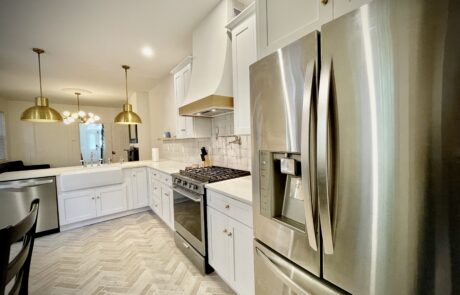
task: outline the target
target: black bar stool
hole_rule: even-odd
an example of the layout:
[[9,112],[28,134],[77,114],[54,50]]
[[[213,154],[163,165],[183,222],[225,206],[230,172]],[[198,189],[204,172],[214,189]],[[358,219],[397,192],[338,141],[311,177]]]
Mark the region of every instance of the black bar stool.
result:
[[[28,285],[30,266],[34,242],[34,237],[36,229],[37,219],[39,207],[39,200],[36,199],[32,201],[29,214],[22,220],[14,226],[8,226],[0,230],[0,294],[5,294],[5,291],[8,284],[14,279],[14,283],[11,288],[8,294],[12,295],[21,294],[28,294]],[[11,244],[23,239],[22,247],[18,254],[10,261]]]

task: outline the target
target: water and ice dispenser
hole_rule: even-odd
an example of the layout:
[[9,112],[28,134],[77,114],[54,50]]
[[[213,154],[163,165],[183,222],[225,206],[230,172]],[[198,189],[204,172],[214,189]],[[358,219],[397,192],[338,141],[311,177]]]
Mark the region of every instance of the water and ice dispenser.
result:
[[272,218],[279,222],[305,232],[305,217],[304,194],[302,190],[301,167],[300,154],[294,153],[285,153],[265,151],[260,151],[260,208],[261,214],[269,218]]

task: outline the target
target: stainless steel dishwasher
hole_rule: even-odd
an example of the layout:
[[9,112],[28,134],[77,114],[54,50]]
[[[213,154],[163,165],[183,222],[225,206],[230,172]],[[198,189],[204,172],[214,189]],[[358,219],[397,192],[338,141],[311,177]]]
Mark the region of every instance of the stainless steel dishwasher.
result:
[[36,232],[38,236],[59,232],[59,223],[57,202],[56,183],[55,177],[39,178],[0,182],[0,228],[10,225],[14,225],[28,214],[32,200],[36,198],[40,200]]

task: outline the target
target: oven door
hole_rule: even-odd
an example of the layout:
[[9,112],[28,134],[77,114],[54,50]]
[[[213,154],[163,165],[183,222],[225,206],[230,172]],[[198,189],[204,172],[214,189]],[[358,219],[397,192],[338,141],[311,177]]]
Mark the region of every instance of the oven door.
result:
[[205,239],[204,200],[203,195],[190,192],[176,186],[173,191],[174,197],[174,212],[175,228],[178,233],[192,246],[202,255],[205,256]]

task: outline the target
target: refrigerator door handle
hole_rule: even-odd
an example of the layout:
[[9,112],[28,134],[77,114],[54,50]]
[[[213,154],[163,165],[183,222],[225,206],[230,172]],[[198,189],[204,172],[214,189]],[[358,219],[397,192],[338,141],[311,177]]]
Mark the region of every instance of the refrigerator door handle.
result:
[[319,85],[318,115],[317,132],[317,184],[319,203],[319,213],[323,244],[325,254],[333,254],[334,251],[331,206],[332,190],[332,179],[328,179],[332,168],[331,158],[332,152],[329,148],[331,136],[330,123],[330,92],[332,73],[332,58],[326,59],[325,57],[322,65]]
[[315,138],[315,118],[313,98],[314,92],[316,86],[315,81],[315,75],[316,65],[314,60],[307,65],[305,76],[303,103],[302,111],[301,156],[302,189],[304,197],[304,205],[306,225],[306,231],[310,247],[317,252],[318,248],[316,237],[316,226],[314,216],[314,209],[313,202],[316,202],[316,180],[314,170],[315,172],[315,146],[314,142]]
[[264,263],[282,282],[290,288],[297,294],[302,295],[310,295],[310,293],[305,290],[295,282],[277,266],[275,262],[274,262],[266,255],[259,248],[255,247],[256,252],[261,258]]

